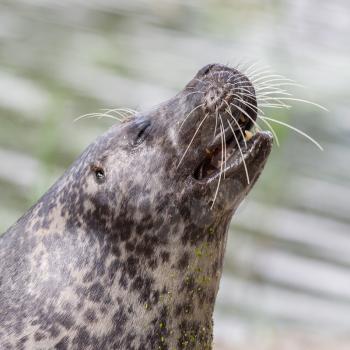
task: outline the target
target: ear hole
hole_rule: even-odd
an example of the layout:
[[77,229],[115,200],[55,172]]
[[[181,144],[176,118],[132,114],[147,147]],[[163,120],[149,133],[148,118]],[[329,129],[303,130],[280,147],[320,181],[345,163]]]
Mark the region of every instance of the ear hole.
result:
[[105,180],[105,173],[104,169],[100,166],[94,165],[92,165],[91,169],[94,175],[95,179],[98,183],[103,183]]

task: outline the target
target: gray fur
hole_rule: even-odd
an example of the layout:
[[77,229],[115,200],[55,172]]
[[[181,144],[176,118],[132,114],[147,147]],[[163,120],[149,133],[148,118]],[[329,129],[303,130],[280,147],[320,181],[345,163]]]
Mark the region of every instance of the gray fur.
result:
[[[229,99],[224,83],[232,76],[245,80],[236,70],[218,65],[211,65],[202,69],[190,83],[175,97],[150,111],[138,114],[126,122],[113,127],[92,144],[87,149],[46,194],[13,226],[0,238],[0,349],[161,349],[212,349],[212,315],[221,275],[228,228],[233,213],[261,172],[271,148],[271,137],[263,133],[251,140],[247,163],[252,181],[248,186],[242,165],[237,165],[237,171],[222,180],[218,196],[212,210],[210,204],[218,181],[204,182],[196,181],[193,177],[194,168],[204,156],[214,132],[215,117],[210,116],[179,167],[178,163],[201,120],[208,113],[214,114],[210,97],[213,93],[218,99]],[[105,178],[96,178],[96,169],[103,169]],[[182,123],[192,110],[204,102],[203,107],[197,109]],[[201,90],[206,94],[189,94]],[[144,135],[139,134],[149,124]]]

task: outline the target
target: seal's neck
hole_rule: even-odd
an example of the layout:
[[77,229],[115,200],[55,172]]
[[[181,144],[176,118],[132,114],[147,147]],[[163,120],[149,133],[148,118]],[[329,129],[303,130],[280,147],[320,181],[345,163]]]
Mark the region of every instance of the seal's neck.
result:
[[[87,216],[76,215],[77,220],[67,220],[64,215],[73,216],[62,212],[61,206],[54,206],[40,216],[43,207],[40,203],[27,217],[41,217],[37,221],[29,220],[26,224],[26,233],[21,237],[29,242],[35,242],[34,255],[44,249],[45,254],[40,255],[40,264],[35,265],[35,287],[53,291],[57,296],[59,305],[68,305],[75,313],[75,327],[89,327],[90,336],[96,338],[96,343],[106,348],[136,348],[165,350],[182,349],[201,350],[211,349],[213,328],[212,316],[221,275],[226,241],[228,222],[215,225],[200,227],[176,223],[173,227],[168,221],[150,222],[144,218],[136,222],[125,221],[127,216],[120,216],[118,220],[105,225],[103,229]],[[42,276],[55,276],[54,283]],[[35,234],[30,228],[36,224]]]
[[[128,286],[128,298],[125,299],[125,303],[133,308],[135,319],[133,323],[135,332],[140,339],[140,345],[142,345],[142,339],[148,339],[144,348],[165,349],[212,349],[213,327],[212,318],[222,270],[223,259],[226,242],[226,227],[221,226],[221,232],[207,227],[201,230],[203,239],[184,245],[175,239],[162,248],[158,247],[159,251],[154,251],[154,255],[159,255],[163,261],[153,268],[152,274],[149,273],[150,267],[142,268],[139,272],[139,277],[134,278]],[[150,262],[145,260],[145,266]]]

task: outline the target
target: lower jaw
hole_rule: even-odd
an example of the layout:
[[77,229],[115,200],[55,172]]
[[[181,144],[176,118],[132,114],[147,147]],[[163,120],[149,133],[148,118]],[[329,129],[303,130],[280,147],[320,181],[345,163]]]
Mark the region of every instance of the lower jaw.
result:
[[232,141],[231,143],[226,151],[226,155],[221,151],[221,155],[216,166],[212,165],[212,162],[208,160],[204,160],[194,173],[193,176],[198,182],[205,184],[217,180],[222,177],[229,177],[241,170],[245,171],[249,173],[249,164],[253,156],[254,150],[258,146],[258,140],[261,133],[256,133],[249,136],[244,143],[239,144],[239,147],[233,148]]

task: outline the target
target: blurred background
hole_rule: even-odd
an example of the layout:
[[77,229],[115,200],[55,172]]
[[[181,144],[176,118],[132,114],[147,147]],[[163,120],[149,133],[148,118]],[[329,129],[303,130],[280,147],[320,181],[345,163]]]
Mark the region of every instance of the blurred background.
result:
[[282,147],[275,147],[265,171],[258,184],[240,208],[231,226],[224,271],[215,314],[215,342],[217,350],[230,349],[350,349],[350,121],[349,117],[350,103],[350,4],[348,0],[167,0],[68,0],[0,0],[0,232],[4,231],[30,207],[94,138],[112,125],[112,120],[83,120],[73,123],[76,117],[105,108],[129,107],[137,110],[150,107],[170,97],[185,85],[203,65],[213,62],[228,64],[260,62],[269,65],[274,71],[302,83],[307,88],[290,88],[295,96],[320,103],[330,109],[329,113],[303,103],[294,103],[291,110],[266,110],[267,115],[292,124],[313,136],[322,144],[325,150],[321,152],[311,143],[285,128],[276,127]]

